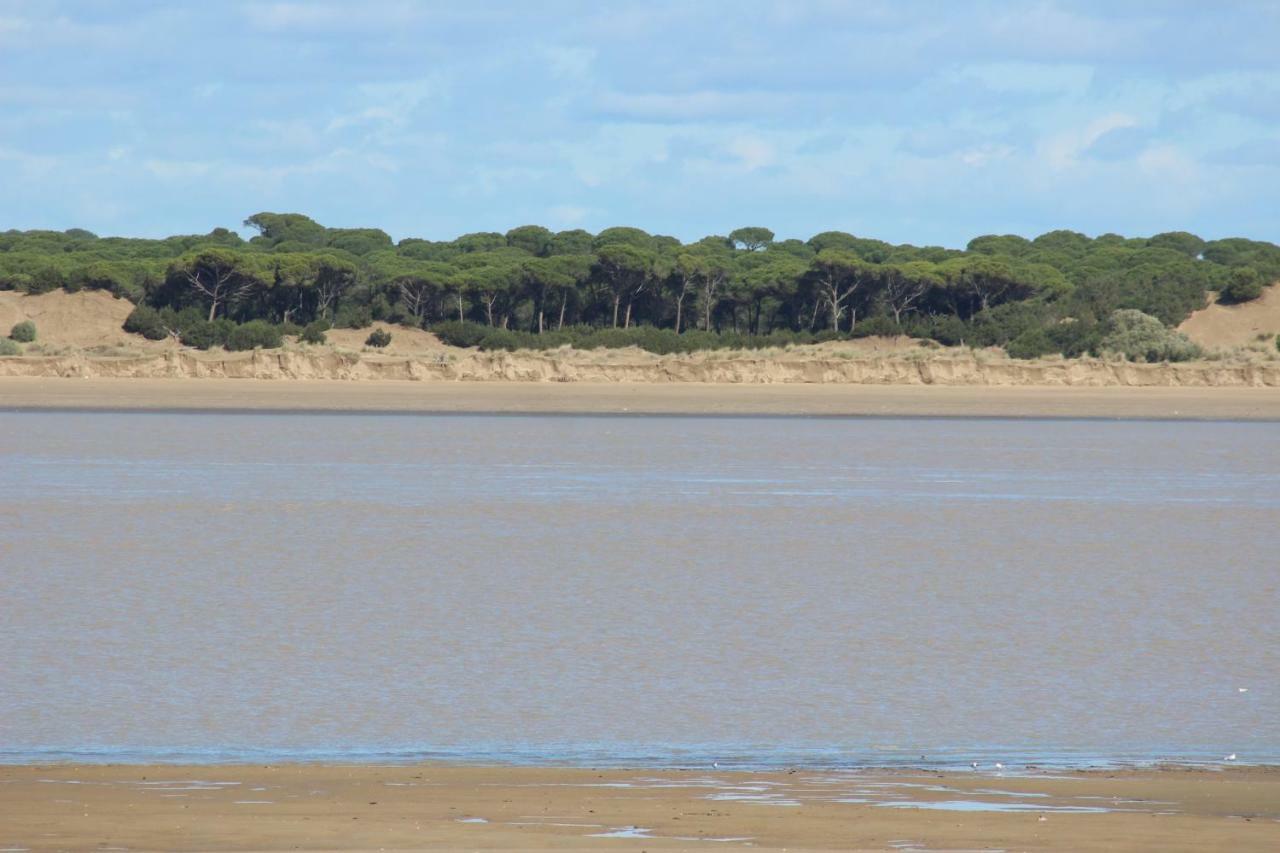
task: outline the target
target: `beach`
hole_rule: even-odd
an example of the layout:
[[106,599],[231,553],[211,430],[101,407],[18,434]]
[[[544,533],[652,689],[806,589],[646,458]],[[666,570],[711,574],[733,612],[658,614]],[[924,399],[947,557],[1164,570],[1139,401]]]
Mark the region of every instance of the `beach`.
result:
[[585,849],[702,849],[714,848],[882,850],[993,849],[1046,850],[1273,850],[1280,846],[1280,772],[1273,768],[1168,769],[1061,773],[787,771],[755,773],[716,770],[616,770],[422,765],[380,766],[279,765],[275,766],[0,766],[0,846],[5,849],[230,850]]
[[472,381],[183,379],[179,378],[82,379],[41,377],[0,377],[0,409],[215,410],[569,414],[664,414],[1062,418],[1132,418],[1280,420],[1280,390],[1267,387],[1101,387],[794,384],[754,385],[690,382],[675,383]]

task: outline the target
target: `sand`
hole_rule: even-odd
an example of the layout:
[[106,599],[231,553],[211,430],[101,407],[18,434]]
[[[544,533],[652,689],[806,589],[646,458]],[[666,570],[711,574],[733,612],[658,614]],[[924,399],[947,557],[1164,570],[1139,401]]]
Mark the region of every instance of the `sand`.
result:
[[1210,349],[1222,349],[1254,345],[1267,350],[1274,350],[1276,337],[1280,332],[1280,282],[1265,288],[1260,298],[1236,305],[1222,305],[1215,302],[1194,313],[1179,326],[1179,330],[1203,347]]
[[858,772],[609,771],[439,766],[62,766],[0,768],[0,849],[258,850],[496,849],[765,849],[1280,850],[1280,770],[1266,769],[1129,771],[1015,776],[978,773]]
[[[0,328],[26,318],[37,323],[39,338],[18,356],[0,357],[0,407],[211,408],[273,408],[299,410],[718,413],[759,414],[1067,416],[1115,417],[1280,418],[1280,353],[1259,350],[1220,359],[1178,364],[1137,364],[1096,359],[1014,361],[999,350],[946,349],[905,338],[874,338],[759,351],[718,351],[662,356],[636,349],[488,352],[444,346],[431,332],[376,324],[392,334],[392,344],[382,351],[363,346],[369,330],[333,330],[326,345],[309,346],[290,339],[282,349],[249,352],[195,351],[172,341],[146,341],[119,328],[133,306],[102,292],[58,292],[33,296],[0,291]],[[1280,306],[1280,286],[1257,303]],[[1235,328],[1243,323],[1233,314],[1220,322]],[[1263,310],[1211,307],[1221,312]]]
[[817,384],[744,385],[697,383],[642,384],[630,383],[428,382],[311,380],[283,382],[242,379],[61,379],[0,377],[0,409],[206,410],[518,413],[796,415],[846,416],[1067,417],[1280,420],[1280,388],[1074,388],[821,385]]

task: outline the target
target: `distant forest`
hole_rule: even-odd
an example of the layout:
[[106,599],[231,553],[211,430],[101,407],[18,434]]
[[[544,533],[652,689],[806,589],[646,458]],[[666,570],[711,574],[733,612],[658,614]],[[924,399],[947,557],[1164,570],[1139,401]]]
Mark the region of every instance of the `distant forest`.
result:
[[1280,279],[1280,246],[1239,237],[1210,241],[1182,231],[1141,238],[1053,231],[1031,239],[1009,235],[976,236],[964,250],[894,244],[831,230],[803,240],[780,240],[766,227],[746,227],[689,243],[630,227],[555,232],[534,224],[440,242],[411,238],[395,242],[381,229],[328,228],[303,215],[263,212],[244,220],[257,234],[247,241],[231,230],[159,239],[100,237],[84,230],[0,232],[0,288],[35,294],[56,290],[102,289],[139,306],[127,326],[155,338],[172,335],[196,346],[217,345],[238,326],[273,327],[265,341],[309,327],[314,341],[330,326],[362,328],[376,320],[434,329],[448,342],[494,348],[636,343],[657,351],[806,342],[875,334],[904,334],[949,345],[1002,346],[1018,357],[1096,352],[1119,312],[1133,319],[1138,311],[1171,328],[1206,303],[1207,291],[1217,291],[1224,302],[1256,299],[1265,283]]

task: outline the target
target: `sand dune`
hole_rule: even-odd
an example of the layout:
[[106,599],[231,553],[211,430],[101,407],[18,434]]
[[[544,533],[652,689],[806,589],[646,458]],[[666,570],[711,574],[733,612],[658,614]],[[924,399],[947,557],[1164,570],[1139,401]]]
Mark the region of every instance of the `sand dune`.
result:
[[1280,282],[1267,288],[1258,299],[1238,305],[1223,305],[1216,302],[1192,314],[1178,329],[1204,348],[1214,349],[1248,346],[1260,342],[1272,348],[1280,329]]
[[[551,351],[489,352],[445,346],[429,331],[377,324],[392,333],[392,344],[381,351],[363,346],[370,330],[331,330],[326,345],[304,346],[291,341],[282,349],[234,353],[185,349],[173,341],[149,342],[120,328],[132,305],[101,292],[51,293],[34,297],[0,292],[0,331],[25,318],[36,322],[40,339],[24,355],[0,358],[0,376],[62,378],[198,378],[583,383],[703,383],[745,385],[804,384],[868,385],[1110,387],[1280,387],[1280,358],[1270,352],[1176,364],[1140,364],[1097,359],[1014,360],[998,349],[943,348],[904,338],[876,338],[756,351],[713,351],[665,356],[634,349],[579,351],[567,347]],[[1280,319],[1280,287],[1274,287],[1259,303],[1233,308],[1213,306],[1187,322],[1222,340],[1244,328]]]

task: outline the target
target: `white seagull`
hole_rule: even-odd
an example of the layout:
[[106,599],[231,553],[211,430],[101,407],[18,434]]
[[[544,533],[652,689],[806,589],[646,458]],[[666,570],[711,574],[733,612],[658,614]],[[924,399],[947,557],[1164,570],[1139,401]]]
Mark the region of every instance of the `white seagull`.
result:
[[1229,761],[1233,761],[1237,760],[1237,756],[1236,752],[1226,756],[1224,760]]

